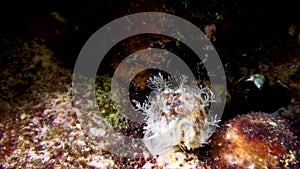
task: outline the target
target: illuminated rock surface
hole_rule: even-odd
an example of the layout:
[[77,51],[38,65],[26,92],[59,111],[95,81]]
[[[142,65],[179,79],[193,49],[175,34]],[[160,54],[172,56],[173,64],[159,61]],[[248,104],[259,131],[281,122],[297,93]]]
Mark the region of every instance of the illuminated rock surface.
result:
[[299,165],[299,139],[291,130],[288,121],[281,116],[276,116],[259,112],[255,113],[251,113],[246,115],[239,116],[225,123],[219,128],[211,139],[212,141],[210,145],[212,147],[211,152],[213,159],[210,163],[213,166],[217,168],[297,168]]

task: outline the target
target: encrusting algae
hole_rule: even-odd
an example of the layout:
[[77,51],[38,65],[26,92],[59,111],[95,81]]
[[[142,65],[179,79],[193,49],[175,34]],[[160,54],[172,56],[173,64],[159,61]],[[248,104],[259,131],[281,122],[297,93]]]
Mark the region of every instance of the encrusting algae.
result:
[[221,168],[245,168],[254,169],[263,168],[261,169],[270,168],[299,168],[299,138],[293,133],[287,120],[282,116],[260,112],[256,112],[240,116],[226,122],[215,132],[211,139],[212,140],[210,144],[212,148],[211,151],[213,159],[209,162],[214,166]]

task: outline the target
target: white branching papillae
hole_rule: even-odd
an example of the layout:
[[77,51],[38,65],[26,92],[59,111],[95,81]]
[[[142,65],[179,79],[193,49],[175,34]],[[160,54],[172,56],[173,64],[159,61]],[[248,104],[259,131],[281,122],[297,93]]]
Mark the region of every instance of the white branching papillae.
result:
[[150,77],[147,81],[149,88],[153,89],[153,95],[149,96],[147,101],[143,103],[134,100],[137,110],[143,111],[146,115],[146,121],[145,134],[143,140],[146,146],[152,155],[159,155],[175,149],[178,146],[186,149],[197,148],[205,144],[213,132],[219,121],[216,120],[216,116],[208,118],[207,109],[211,103],[215,101],[215,96],[210,88],[201,86],[194,88],[184,84],[187,82],[188,77],[183,75],[180,79],[180,83],[173,85],[177,82],[171,80],[170,78],[164,79],[163,75],[159,73],[157,76]]

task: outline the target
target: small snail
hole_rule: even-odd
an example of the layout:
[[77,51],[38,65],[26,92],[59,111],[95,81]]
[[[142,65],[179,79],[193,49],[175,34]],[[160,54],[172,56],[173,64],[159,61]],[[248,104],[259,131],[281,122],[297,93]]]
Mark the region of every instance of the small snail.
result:
[[248,81],[253,81],[253,82],[257,87],[257,88],[261,89],[261,88],[265,82],[265,77],[263,75],[259,74],[254,74],[250,76],[251,77],[245,80]]

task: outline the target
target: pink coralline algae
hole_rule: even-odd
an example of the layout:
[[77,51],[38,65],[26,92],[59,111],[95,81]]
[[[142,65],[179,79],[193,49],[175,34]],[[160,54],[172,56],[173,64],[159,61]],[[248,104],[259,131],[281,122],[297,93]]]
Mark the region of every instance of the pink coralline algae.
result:
[[300,164],[299,161],[299,140],[295,134],[291,130],[288,121],[281,116],[259,112],[240,116],[233,119],[227,122],[220,127],[211,138],[212,142],[211,143],[212,151],[211,149],[212,160],[210,161],[211,165],[217,168],[284,168],[298,168]]
[[204,29],[205,35],[205,37],[209,40],[215,41],[216,40],[215,35],[216,29],[216,25],[214,24],[210,24],[212,25],[206,25]]

